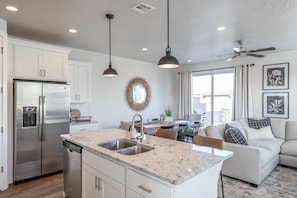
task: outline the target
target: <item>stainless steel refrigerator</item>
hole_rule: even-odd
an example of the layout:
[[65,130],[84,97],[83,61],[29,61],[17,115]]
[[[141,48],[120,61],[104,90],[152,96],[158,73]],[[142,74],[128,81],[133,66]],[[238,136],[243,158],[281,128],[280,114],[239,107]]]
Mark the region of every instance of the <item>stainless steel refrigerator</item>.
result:
[[14,88],[14,181],[16,182],[35,177],[59,171],[63,169],[63,150],[62,141],[59,135],[69,133],[69,118],[70,102],[69,85],[65,84],[25,81],[14,81],[13,90]]

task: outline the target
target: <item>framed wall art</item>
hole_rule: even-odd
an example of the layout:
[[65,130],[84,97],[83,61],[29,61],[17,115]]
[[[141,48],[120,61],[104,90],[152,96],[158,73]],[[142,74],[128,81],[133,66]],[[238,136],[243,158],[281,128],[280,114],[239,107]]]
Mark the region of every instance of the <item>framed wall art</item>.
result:
[[270,92],[267,92],[263,93],[263,117],[268,117],[281,118],[288,119],[289,117],[289,93],[287,92],[280,92],[276,93]]
[[263,65],[263,90],[267,90],[284,89],[289,89],[289,63],[281,63],[277,64]]

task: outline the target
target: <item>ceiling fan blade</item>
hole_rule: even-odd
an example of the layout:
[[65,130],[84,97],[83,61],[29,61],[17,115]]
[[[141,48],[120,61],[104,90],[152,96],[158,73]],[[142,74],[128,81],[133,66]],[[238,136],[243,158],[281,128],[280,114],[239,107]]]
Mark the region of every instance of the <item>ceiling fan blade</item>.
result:
[[241,48],[231,48],[235,51],[233,52],[240,52],[241,50]]
[[263,48],[254,50],[250,50],[247,52],[256,52],[267,51],[276,50],[276,48],[274,47],[269,47],[267,48]]
[[226,61],[230,61],[240,55],[235,55],[225,60]]
[[256,54],[251,54],[247,53],[246,55],[248,56],[252,56],[255,57],[260,58],[264,57],[264,55]]

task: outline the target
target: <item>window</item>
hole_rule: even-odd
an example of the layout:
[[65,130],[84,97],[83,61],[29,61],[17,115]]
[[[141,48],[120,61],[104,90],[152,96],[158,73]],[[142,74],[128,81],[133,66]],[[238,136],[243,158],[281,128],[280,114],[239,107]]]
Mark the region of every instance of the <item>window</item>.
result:
[[222,69],[210,71],[193,72],[192,79],[192,113],[197,114],[201,114],[202,116],[204,126],[213,124],[224,123],[232,120],[233,105],[233,101],[234,73],[234,69],[227,68],[229,69]]

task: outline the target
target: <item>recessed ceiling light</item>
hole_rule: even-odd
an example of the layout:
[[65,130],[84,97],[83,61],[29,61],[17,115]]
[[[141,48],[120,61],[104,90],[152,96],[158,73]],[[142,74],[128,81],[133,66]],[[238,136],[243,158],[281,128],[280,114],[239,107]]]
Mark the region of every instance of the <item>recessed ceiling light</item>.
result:
[[6,6],[6,9],[10,11],[18,11],[18,8],[17,8],[13,6]]
[[147,48],[142,48],[142,51],[147,51],[149,49]]
[[67,30],[71,33],[77,33],[77,30],[75,29],[69,29]]
[[190,59],[186,61],[189,63],[191,63],[193,61]]
[[216,28],[218,29],[216,30],[220,31],[225,30],[225,27],[224,26],[220,26]]

